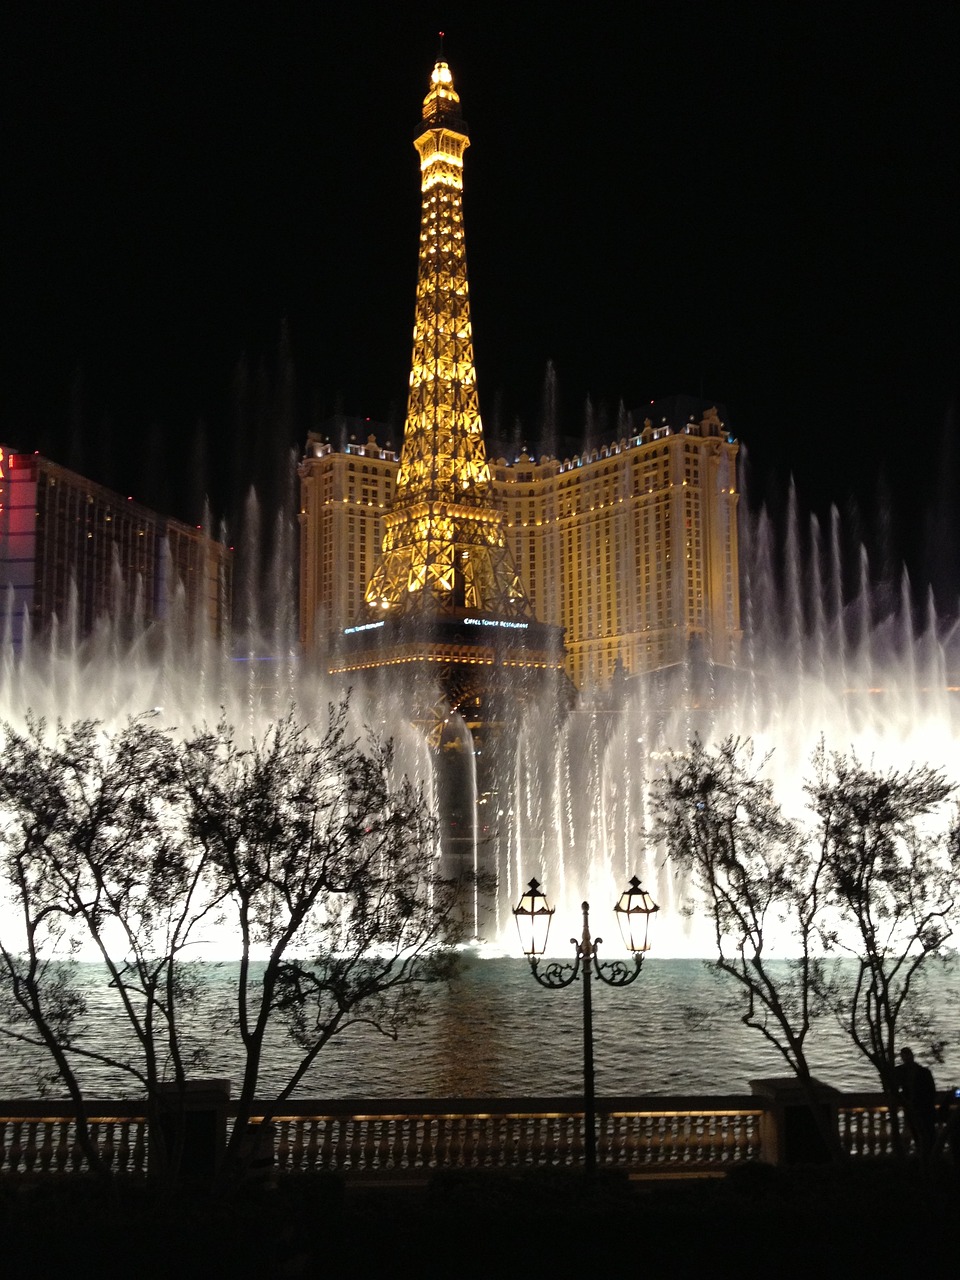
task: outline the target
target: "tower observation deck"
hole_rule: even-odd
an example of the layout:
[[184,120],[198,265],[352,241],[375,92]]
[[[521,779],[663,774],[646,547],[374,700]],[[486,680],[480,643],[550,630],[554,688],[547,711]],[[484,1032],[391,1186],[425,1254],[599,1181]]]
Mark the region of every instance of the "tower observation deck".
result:
[[393,502],[384,517],[382,547],[355,624],[345,630],[332,669],[343,672],[394,666],[418,669],[466,719],[486,718],[481,705],[508,680],[514,698],[524,683],[515,679],[521,671],[560,674],[563,661],[562,628],[537,621],[506,539],[504,515],[495,498],[484,445],[474,362],[462,205],[464,154],[470,142],[449,65],[438,60],[433,69],[414,143],[420,161],[422,204],[412,361],[402,451]]

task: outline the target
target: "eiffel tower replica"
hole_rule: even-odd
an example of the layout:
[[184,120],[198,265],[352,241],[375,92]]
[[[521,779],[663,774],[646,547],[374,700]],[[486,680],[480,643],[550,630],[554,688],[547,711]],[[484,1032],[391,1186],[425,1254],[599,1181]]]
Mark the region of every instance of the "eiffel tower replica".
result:
[[446,874],[483,872],[501,835],[499,824],[510,821],[515,736],[523,703],[534,700],[564,716],[576,695],[564,671],[563,628],[538,622],[507,543],[504,517],[496,501],[484,445],[474,364],[462,207],[463,157],[470,142],[449,66],[441,59],[434,66],[414,144],[420,158],[422,205],[412,367],[400,465],[391,509],[385,515],[381,552],[355,623],[341,638],[333,669],[402,699],[404,714],[421,729],[433,749]]
[[537,621],[507,544],[503,514],[496,504],[483,438],[474,361],[462,209],[463,157],[470,142],[449,65],[440,59],[433,68],[414,144],[420,158],[422,205],[412,367],[400,465],[392,508],[385,516],[381,553],[356,622],[342,638],[336,668],[343,673],[390,669],[406,695],[410,713],[437,747],[452,711],[477,732],[501,720],[506,702],[514,708],[526,697],[542,697],[545,685],[556,688],[568,702],[570,688],[563,672],[562,628]]

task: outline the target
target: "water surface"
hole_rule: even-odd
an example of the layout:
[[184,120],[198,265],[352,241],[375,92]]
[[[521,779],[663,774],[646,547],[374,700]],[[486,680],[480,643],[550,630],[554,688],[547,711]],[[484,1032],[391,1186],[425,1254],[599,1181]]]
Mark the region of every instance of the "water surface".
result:
[[[544,990],[533,981],[526,962],[516,958],[470,958],[455,984],[432,993],[422,1025],[406,1028],[396,1043],[363,1026],[350,1029],[327,1045],[296,1094],[310,1098],[575,1096],[582,1088],[582,989],[579,983],[560,991]],[[637,983],[619,990],[593,984],[596,1081],[598,1095],[747,1092],[750,1079],[787,1073],[785,1063],[757,1031],[744,1027],[727,1003],[733,991],[700,961],[649,958]],[[809,1056],[818,1077],[842,1089],[877,1089],[875,1073],[831,1020],[823,1020],[811,1035]],[[122,1049],[113,993],[96,965],[80,966],[97,1041],[120,1056]],[[239,1079],[239,1059],[228,1019],[208,1010],[196,1033],[210,1053],[202,1074]],[[0,1040],[0,1097],[35,1096],[38,1053]],[[280,1038],[270,1045],[261,1077],[261,1097],[281,1087],[291,1070],[292,1048]],[[90,1092],[103,1097],[138,1094],[135,1086],[109,1067],[88,1066],[83,1073]],[[956,1033],[955,977],[937,977],[934,999],[945,1013],[944,1031]],[[932,1063],[939,1087],[960,1083],[960,1054],[954,1043],[942,1067]],[[208,966],[211,991],[229,992],[237,969],[234,965]],[[924,1057],[921,1041],[914,1041],[918,1056]]]

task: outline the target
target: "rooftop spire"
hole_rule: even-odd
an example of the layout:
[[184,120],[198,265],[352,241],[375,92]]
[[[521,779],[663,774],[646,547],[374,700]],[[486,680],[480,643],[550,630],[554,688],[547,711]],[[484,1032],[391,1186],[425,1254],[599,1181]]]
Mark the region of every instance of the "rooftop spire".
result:
[[453,76],[447,63],[442,58],[437,60],[431,74],[430,87],[424,100],[422,113],[424,122],[432,127],[443,126],[451,127],[465,134],[466,127],[461,114],[460,99],[454,87]]

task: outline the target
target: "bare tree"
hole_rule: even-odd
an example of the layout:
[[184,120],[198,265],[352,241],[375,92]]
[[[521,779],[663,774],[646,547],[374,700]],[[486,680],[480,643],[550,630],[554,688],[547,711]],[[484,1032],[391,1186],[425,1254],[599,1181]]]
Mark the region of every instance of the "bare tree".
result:
[[[202,864],[193,863],[169,816],[176,802],[177,754],[168,736],[140,718],[111,736],[91,720],[50,729],[41,721],[30,722],[24,734],[4,725],[0,780],[2,867],[17,921],[7,920],[0,944],[0,1033],[50,1054],[54,1073],[37,1072],[41,1086],[58,1077],[69,1092],[77,1115],[79,1140],[94,1172],[105,1173],[88,1133],[80,1069],[83,1063],[109,1066],[144,1091],[155,1122],[161,1102],[160,1082],[169,1078],[182,1088],[188,1067],[178,1018],[196,999],[197,989],[181,959],[196,926],[211,907],[209,894],[201,892]],[[118,1033],[115,1045],[107,1048],[88,1017],[87,996],[78,978],[75,956],[84,947],[102,960],[114,999]],[[157,1160],[166,1154],[160,1142]]]
[[[655,803],[656,833],[676,867],[686,874],[698,899],[687,910],[706,909],[713,929],[716,956],[711,965],[739,985],[742,1023],[758,1031],[783,1059],[807,1093],[811,1105],[815,1102],[806,1044],[812,1024],[823,1009],[813,977],[819,966],[814,947],[822,902],[821,867],[808,856],[800,829],[782,814],[769,781],[761,773],[765,760],[756,764],[751,743],[731,737],[712,750],[696,738],[685,755],[674,757],[658,787]],[[774,934],[782,947],[786,938],[789,958],[776,959],[772,954]],[[831,1132],[830,1145],[840,1151]]]
[[393,1038],[417,1016],[425,985],[452,977],[456,958],[451,946],[461,935],[458,887],[439,879],[437,825],[421,794],[406,781],[392,786],[390,749],[374,741],[365,748],[348,734],[346,704],[330,708],[326,730],[316,741],[289,716],[274,726],[263,739],[241,748],[226,725],[197,737],[186,746],[183,760],[189,831],[210,862],[213,885],[237,944],[240,964],[234,1017],[245,1055],[235,1125],[227,1153],[228,1172],[243,1161],[246,1126],[252,1116],[270,1029],[279,1025],[297,1051],[287,1077],[264,1115],[267,1120],[303,1079],[327,1041],[350,1026],[363,1023]]
[[904,770],[883,770],[861,762],[855,753],[828,752],[822,742],[813,759],[813,774],[806,788],[815,820],[827,909],[818,930],[825,949],[848,956],[854,968],[851,978],[849,964],[818,971],[818,990],[851,1040],[877,1071],[894,1123],[895,1143],[901,1141],[896,1123],[898,1102],[897,1041],[902,1036],[924,1035],[935,1058],[943,1051],[932,1008],[925,997],[924,978],[931,965],[944,959],[956,903],[956,880],[960,865],[960,833],[955,812],[947,824],[941,819],[954,788],[940,769],[915,764]]
[[[389,748],[349,737],[346,704],[333,708],[319,738],[288,717],[242,748],[226,723],[183,742],[141,719],[112,734],[91,721],[54,729],[35,721],[24,734],[4,726],[0,778],[0,851],[6,892],[18,917],[0,939],[0,1032],[49,1053],[53,1069],[71,1096],[90,1167],[104,1173],[85,1124],[83,1064],[97,1063],[125,1075],[147,1099],[153,1158],[173,1175],[183,1152],[185,1086],[190,1072],[203,1065],[212,1035],[237,1034],[243,1065],[236,1120],[225,1170],[240,1166],[264,1058],[280,1031],[296,1050],[287,1078],[259,1114],[269,1113],[294,1091],[332,1036],[361,1021],[392,1037],[416,1016],[425,985],[451,976],[460,925],[457,888],[438,877],[436,823],[422,795],[405,782],[393,782]],[[203,956],[211,922],[234,940],[239,963],[229,1011],[216,1023],[197,959]],[[81,946],[100,957],[115,1002],[116,1044],[104,1045],[92,1023],[75,961]],[[205,999],[205,1022],[195,1015]]]
[[[717,955],[712,967],[737,982],[743,999],[741,1018],[777,1049],[814,1103],[806,1041],[815,1019],[831,1012],[858,1051],[874,1066],[889,1104],[895,1146],[902,1151],[898,1125],[897,1037],[926,1032],[936,1053],[935,1015],[924,997],[922,979],[930,964],[944,957],[956,905],[955,883],[960,864],[960,835],[955,818],[946,833],[930,825],[953,791],[941,771],[924,765],[884,772],[862,764],[854,754],[829,753],[822,743],[813,756],[813,774],[806,788],[815,825],[807,828],[785,819],[749,743],[731,738],[712,750],[695,739],[686,755],[675,759],[660,783],[656,804],[657,832],[674,864],[688,875],[699,900],[691,909],[705,908],[713,926]],[[771,963],[771,934],[790,957]],[[829,953],[847,958],[830,964]]]

